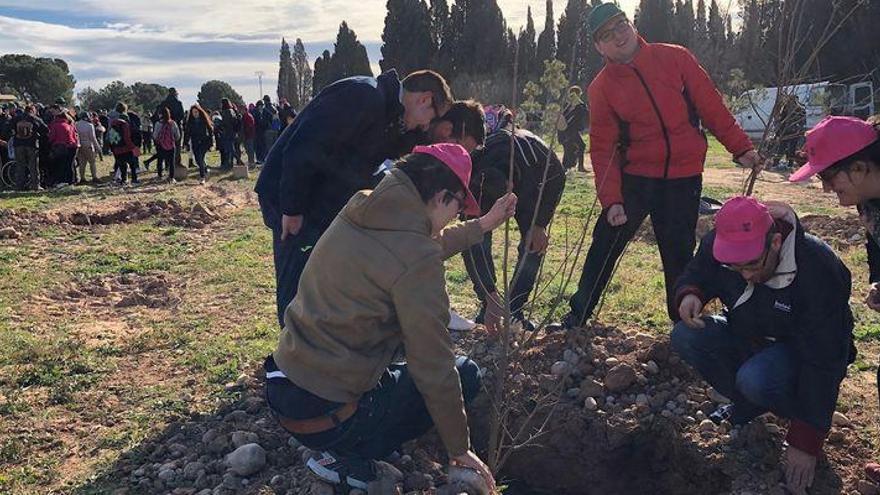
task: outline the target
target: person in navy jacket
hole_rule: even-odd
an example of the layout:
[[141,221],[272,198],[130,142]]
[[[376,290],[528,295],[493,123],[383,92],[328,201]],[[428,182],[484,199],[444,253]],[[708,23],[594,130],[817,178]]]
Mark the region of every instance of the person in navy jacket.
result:
[[447,82],[437,73],[425,70],[412,73],[401,81],[393,69],[375,78],[358,76],[340,80],[324,88],[284,131],[269,151],[256,187],[265,224],[272,229],[277,292],[277,315],[282,328],[284,310],[295,296],[300,276],[314,244],[355,192],[375,186],[383,175],[376,173],[377,167],[387,159],[396,159],[411,150],[400,149],[401,137],[408,131],[426,131],[434,117],[443,116],[453,101]]
[[[675,299],[681,320],[674,328],[671,337],[672,348],[719,392],[733,401],[709,416],[714,421],[728,420],[735,425],[744,424],[769,411],[791,421],[787,436],[786,477],[790,491],[803,494],[812,483],[816,464],[836,406],[840,383],[855,355],[852,336],[853,318],[850,308],[851,275],[848,269],[827,244],[804,231],[792,209],[781,203],[762,204],[750,197],[737,197],[728,201],[716,215],[716,228],[705,236],[696,255],[677,282]],[[703,307],[718,298],[726,309],[722,315],[703,316]]]

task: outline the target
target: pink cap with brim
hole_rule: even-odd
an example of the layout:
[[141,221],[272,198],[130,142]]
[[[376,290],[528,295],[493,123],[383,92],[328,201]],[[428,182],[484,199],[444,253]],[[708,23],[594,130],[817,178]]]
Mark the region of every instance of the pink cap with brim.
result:
[[713,246],[713,256],[719,263],[737,264],[749,262],[759,258],[765,250],[766,236],[774,222],[767,207],[753,198],[749,197],[734,197],[725,203],[716,215],[715,224],[716,235]]
[[877,141],[878,133],[872,125],[865,121],[854,117],[836,116],[828,116],[806,133],[806,141],[804,149],[809,161],[790,176],[788,181],[797,182],[806,180],[836,163],[862,150]]
[[465,195],[465,201],[463,212],[469,216],[475,216],[479,215],[481,211],[478,203],[469,188],[469,184],[472,170],[472,163],[471,158],[467,151],[461,145],[450,143],[440,143],[427,146],[417,146],[413,149],[413,153],[422,153],[430,155],[436,158],[448,166],[459,179],[464,187]]

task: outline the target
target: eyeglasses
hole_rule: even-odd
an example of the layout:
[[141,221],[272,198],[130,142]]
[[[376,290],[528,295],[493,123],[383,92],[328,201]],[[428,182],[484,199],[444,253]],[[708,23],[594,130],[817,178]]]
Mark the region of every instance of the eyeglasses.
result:
[[766,263],[770,251],[770,247],[772,240],[772,232],[767,235],[763,253],[758,259],[752,261],[736,264],[722,264],[721,266],[726,269],[742,274],[744,272],[755,272],[763,269]]
[[465,203],[466,199],[463,193],[460,195],[449,192],[447,192],[447,198],[456,200],[458,204],[458,213],[463,213],[465,208]]
[[601,32],[595,36],[598,41],[606,43],[612,41],[615,36],[626,34],[629,30],[631,25],[628,19],[621,19],[612,26],[612,27]]
[[769,249],[765,249],[763,255],[758,259],[750,262],[739,264],[722,264],[722,267],[729,270],[740,273],[747,272],[754,272],[763,269],[769,253]]

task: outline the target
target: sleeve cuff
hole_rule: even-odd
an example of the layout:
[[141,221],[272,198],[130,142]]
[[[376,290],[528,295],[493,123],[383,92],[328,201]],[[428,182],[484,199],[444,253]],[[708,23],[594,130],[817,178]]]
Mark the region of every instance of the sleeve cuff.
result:
[[811,425],[801,420],[796,419],[792,419],[786,438],[786,441],[792,446],[817,458],[822,450],[826,433],[820,431]]
[[699,288],[695,286],[684,286],[676,292],[675,297],[675,307],[678,308],[684,298],[688,295],[694,295],[699,298],[702,303],[705,304],[706,300],[705,296]]

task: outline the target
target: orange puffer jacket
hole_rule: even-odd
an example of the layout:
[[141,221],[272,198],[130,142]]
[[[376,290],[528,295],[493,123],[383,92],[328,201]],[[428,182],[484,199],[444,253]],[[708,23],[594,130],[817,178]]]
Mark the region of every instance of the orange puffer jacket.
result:
[[754,148],[723,102],[723,99],[710,78],[691,53],[684,47],[666,44],[649,44],[640,38],[641,49],[629,65],[608,62],[589,87],[591,157],[599,199],[604,207],[622,203],[621,173],[645,177],[674,179],[695,176],[701,174],[708,147],[700,123],[713,133],[735,158]]

